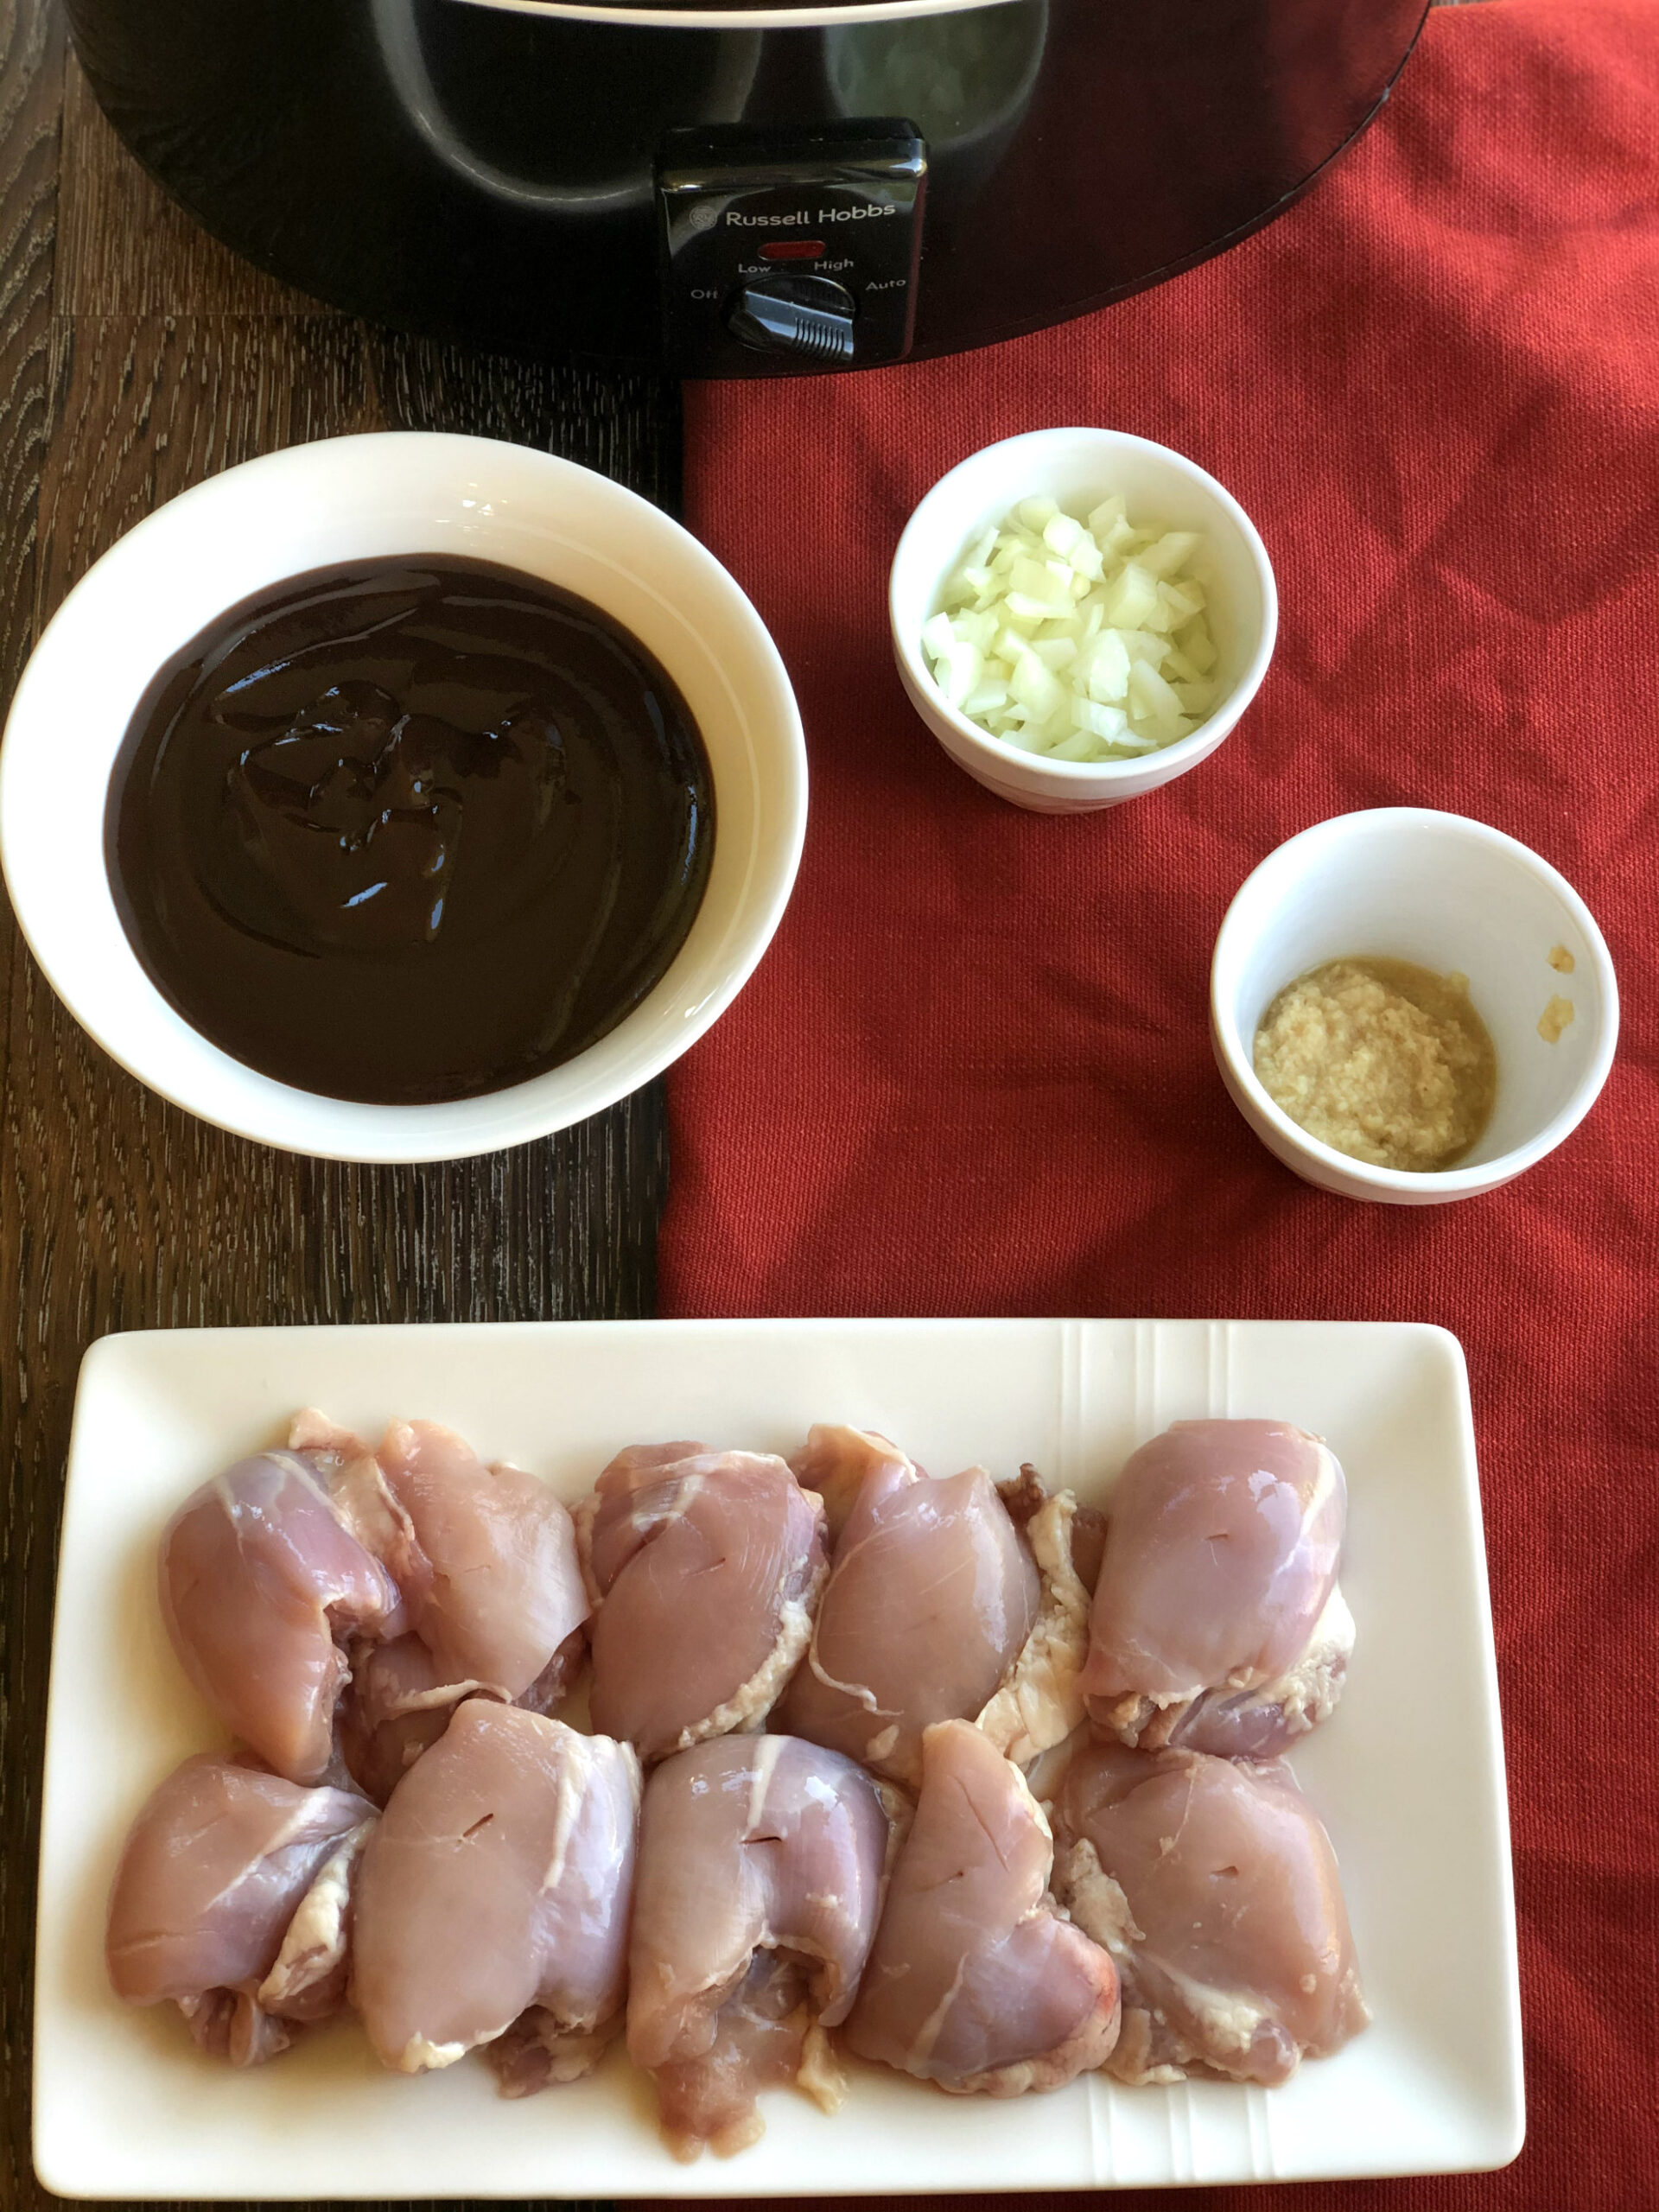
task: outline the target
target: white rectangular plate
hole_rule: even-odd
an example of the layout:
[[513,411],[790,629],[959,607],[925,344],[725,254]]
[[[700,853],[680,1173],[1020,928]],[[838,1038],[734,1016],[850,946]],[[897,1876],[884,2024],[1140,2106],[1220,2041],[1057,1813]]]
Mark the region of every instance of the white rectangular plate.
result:
[[[1088,1320],[572,1325],[165,1332],[106,1338],[83,1363],[72,1442],[58,1592],[45,1782],[35,2009],[35,2163],[48,2189],[79,2197],[583,2197],[1037,2190],[1476,2170],[1512,2158],[1523,2128],[1516,1941],[1497,1684],[1467,1384],[1459,1347],[1440,1331],[1410,1325]],[[477,2063],[414,2081],[383,2074],[349,2023],[247,2075],[201,2058],[170,2008],[129,2012],[110,1994],[101,1959],[105,1897],[126,1827],[147,1793],[181,1758],[224,1738],[181,1680],[156,1604],[156,1540],[181,1497],[224,1464],[282,1437],[290,1411],[312,1402],[372,1435],[391,1415],[431,1416],[457,1427],[486,1454],[537,1469],[574,1501],[619,1446],[676,1434],[786,1453],[816,1420],[881,1427],[938,1472],[982,1460],[1001,1478],[1032,1459],[1049,1480],[1102,1501],[1127,1453],[1174,1418],[1279,1415],[1326,1436],[1348,1470],[1351,1507],[1347,1589],[1359,1639],[1342,1707],[1294,1762],[1337,1846],[1375,2024],[1345,2050],[1270,2092],[1215,2082],[1129,2091],[1097,2076],[1019,2102],[953,2099],[876,2069],[856,2069],[845,2111],[832,2121],[792,2091],[766,2096],[765,2140],[732,2162],[674,2163],[657,2137],[651,2085],[616,2050],[590,2082],[509,2103]]]

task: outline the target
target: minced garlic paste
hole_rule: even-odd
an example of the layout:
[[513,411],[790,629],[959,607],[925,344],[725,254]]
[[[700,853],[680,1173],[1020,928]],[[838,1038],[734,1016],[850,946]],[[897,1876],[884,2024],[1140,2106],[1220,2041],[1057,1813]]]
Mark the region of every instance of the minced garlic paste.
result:
[[1436,1172],[1453,1165],[1477,1142],[1490,1116],[1496,1090],[1495,1056],[1490,1036],[1470,1001],[1466,976],[1444,976],[1393,957],[1353,957],[1326,963],[1284,988],[1268,1007],[1254,1039],[1254,1071],[1276,1104],[1315,1139],[1368,1164],[1412,1172]]

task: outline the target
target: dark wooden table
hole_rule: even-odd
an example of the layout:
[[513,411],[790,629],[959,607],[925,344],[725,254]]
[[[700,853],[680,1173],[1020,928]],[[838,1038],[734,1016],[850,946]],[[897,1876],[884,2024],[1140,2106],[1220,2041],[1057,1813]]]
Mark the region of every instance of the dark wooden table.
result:
[[[212,1131],[139,1087],[79,1031],[44,984],[0,902],[0,1457],[6,1479],[0,1554],[0,2212],[50,2202],[31,2171],[29,2052],[39,1783],[63,1469],[77,1370],[86,1345],[111,1330],[176,1325],[629,1317],[652,1310],[654,1234],[668,1172],[660,1085],[559,1137],[484,1160],[409,1168],[364,1168],[296,1159]],[[0,713],[41,627],[79,575],[143,513],[199,479],[258,453],[315,437],[385,427],[459,430],[514,439],[595,466],[672,509],[678,504],[678,394],[651,375],[531,364],[385,333],[315,304],[238,262],[170,204],[121,147],[89,96],[51,0],[0,0]]]
[[[46,2204],[30,2164],[30,2013],[39,1783],[62,1477],[77,1369],[86,1345],[111,1330],[175,1325],[630,1317],[652,1309],[654,1232],[667,1173],[660,1085],[559,1137],[484,1160],[409,1168],[365,1168],[296,1159],[213,1131],[145,1090],[87,1039],[47,988],[0,900],[0,1460],[6,1476],[0,1566],[0,2207]],[[119,144],[90,97],[50,0],[0,0],[0,707],[8,700],[35,636],[81,573],[151,507],[224,466],[302,440],[382,427],[468,431],[542,447],[601,469],[671,508],[678,503],[677,392],[648,374],[530,365],[385,333],[316,305],[233,258],[168,202]]]

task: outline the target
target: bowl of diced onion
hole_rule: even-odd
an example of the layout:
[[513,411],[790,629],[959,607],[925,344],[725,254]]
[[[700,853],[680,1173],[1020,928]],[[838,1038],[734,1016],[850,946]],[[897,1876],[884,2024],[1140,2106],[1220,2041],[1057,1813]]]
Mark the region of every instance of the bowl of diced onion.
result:
[[1226,489],[1185,456],[1140,437],[1098,428],[1030,432],[981,450],[945,475],[918,505],[899,543],[890,581],[890,612],[896,663],[912,702],[951,758],[989,791],[1032,811],[1072,812],[1109,807],[1171,781],[1212,753],[1237,722],[1262,683],[1277,634],[1277,595],[1271,566],[1257,531]]

